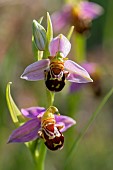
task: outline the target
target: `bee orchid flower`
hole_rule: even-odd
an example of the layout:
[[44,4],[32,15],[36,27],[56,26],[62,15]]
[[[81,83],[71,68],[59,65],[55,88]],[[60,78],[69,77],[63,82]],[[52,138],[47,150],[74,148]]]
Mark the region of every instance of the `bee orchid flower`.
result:
[[83,83],[92,82],[92,80],[90,77],[90,76],[86,70],[82,67],[73,61],[66,58],[70,51],[71,47],[71,45],[69,41],[64,35],[61,34],[54,38],[53,38],[49,45],[49,49],[50,55],[47,59],[43,59],[36,62],[32,64],[27,67],[26,68],[21,76],[21,78],[26,80],[31,81],[45,80],[46,87],[51,91],[57,92],[62,90],[65,85],[65,79],[71,82],[79,83]]
[[[42,138],[43,139],[46,146],[51,150],[53,150],[62,149],[64,144],[64,137],[62,133],[72,126],[77,122],[68,116],[58,115],[59,113],[57,108],[53,106],[51,106],[46,110],[45,108],[41,107],[33,107],[25,109],[21,109],[21,112],[23,116],[28,118],[31,120],[29,120],[21,126],[12,132],[11,136],[9,138],[8,143],[12,143],[16,142],[17,143],[28,142],[34,140],[38,138]],[[58,114],[55,114],[56,113]]]
[[66,4],[60,12],[54,12],[52,15],[52,20],[54,31],[58,32],[59,31],[63,28],[67,26],[68,25],[75,26],[75,28],[76,32],[81,33],[85,33],[90,29],[92,20],[96,18],[102,14],[103,12],[103,8],[99,5],[93,2],[83,1],[81,1],[75,4]]

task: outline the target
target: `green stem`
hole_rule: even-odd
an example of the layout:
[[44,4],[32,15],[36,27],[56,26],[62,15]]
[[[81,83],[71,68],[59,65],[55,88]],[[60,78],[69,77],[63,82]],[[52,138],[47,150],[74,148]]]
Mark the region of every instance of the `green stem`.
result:
[[44,170],[44,163],[46,155],[47,149],[42,140],[41,142],[39,152],[35,152],[35,161],[36,163],[35,170]]
[[46,88],[47,100],[47,108],[50,106],[52,106],[54,102],[55,93],[50,91],[47,89]]
[[35,164],[36,164],[36,160],[35,157],[36,153],[35,153],[37,150],[37,156],[39,153],[37,149],[36,151],[37,146],[38,138],[37,140],[25,143],[25,144],[29,149],[31,153],[34,163]]
[[77,34],[75,36],[77,37],[74,37],[75,41],[74,39],[76,47],[75,51],[76,50],[75,52],[76,56],[75,54],[76,60],[76,61],[80,63],[85,61],[86,59],[86,40],[85,36],[75,33]]
[[78,145],[80,141],[83,137],[93,122],[98,114],[99,114],[103,107],[106,103],[113,93],[113,87],[107,94],[104,98],[100,104],[97,108],[95,112],[93,113],[85,127],[84,127],[82,131],[74,142],[68,154],[68,156],[65,162],[66,162],[64,166],[64,170],[68,169],[68,166],[67,166],[70,162],[72,158],[74,153],[75,153],[75,149],[76,150]]
[[112,14],[112,12],[113,0],[109,0],[109,3],[105,4],[107,5],[106,20],[105,18],[104,30],[103,41],[103,46],[105,47],[107,46],[105,45],[110,45],[108,46],[106,47],[111,47],[110,46],[111,43],[112,45],[111,41],[112,43],[113,35],[112,33],[113,31],[112,27],[113,28],[112,16],[111,18]]
[[31,142],[25,143],[26,145],[29,149],[32,155],[33,160],[35,165],[35,170],[44,170],[44,163],[46,155],[46,150],[47,152],[46,146],[45,146],[43,141],[41,140],[39,145],[39,139],[36,140]]

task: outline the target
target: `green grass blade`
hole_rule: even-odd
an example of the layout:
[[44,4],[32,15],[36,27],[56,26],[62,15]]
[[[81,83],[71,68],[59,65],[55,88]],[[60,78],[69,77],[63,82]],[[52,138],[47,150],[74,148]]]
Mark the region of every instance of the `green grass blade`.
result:
[[66,162],[64,166],[64,170],[68,169],[68,168],[67,164],[68,166],[72,158],[74,153],[75,153],[75,149],[76,150],[78,145],[80,141],[83,137],[87,131],[94,121],[97,116],[103,108],[104,106],[107,102],[113,93],[113,87],[106,95],[103,99],[99,106],[97,108],[95,112],[93,113],[85,127],[84,127],[82,131],[72,145],[72,146],[68,154],[67,153],[68,156],[65,162]]

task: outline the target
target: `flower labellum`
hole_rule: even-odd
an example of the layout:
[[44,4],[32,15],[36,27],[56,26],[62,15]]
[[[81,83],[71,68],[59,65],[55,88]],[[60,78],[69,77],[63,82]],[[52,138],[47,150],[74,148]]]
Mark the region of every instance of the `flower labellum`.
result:
[[62,133],[61,134],[60,129],[62,128],[62,124],[61,127],[59,124],[57,127],[56,123],[55,118],[53,114],[58,112],[57,108],[52,106],[50,107],[49,107],[42,117],[41,122],[41,131],[38,132],[39,136],[43,138],[44,140],[45,145],[51,150],[55,150],[62,149],[62,148],[64,144],[64,137]]
[[59,55],[61,54],[56,54],[58,55],[54,57],[53,55],[53,57],[51,56],[49,57],[50,61],[50,68],[44,72],[45,74],[45,82],[46,86],[50,91],[54,91],[56,92],[60,91],[64,88],[65,84],[65,80],[68,75],[69,72],[68,71],[64,71],[64,62],[65,60]]

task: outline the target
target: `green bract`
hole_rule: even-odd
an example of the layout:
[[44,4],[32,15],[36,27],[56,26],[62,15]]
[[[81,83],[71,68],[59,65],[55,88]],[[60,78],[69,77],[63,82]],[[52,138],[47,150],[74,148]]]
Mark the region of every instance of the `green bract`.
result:
[[9,82],[7,85],[6,90],[6,99],[8,107],[8,108],[10,112],[11,117],[14,123],[18,126],[23,122],[25,121],[25,119],[22,115],[15,103],[11,95],[10,90],[10,86],[12,83],[13,82]]
[[17,116],[22,114],[20,113],[22,112],[20,112],[12,98],[11,94],[10,93],[10,84],[12,84],[10,81],[7,85],[6,92],[6,97],[7,103],[11,116],[14,123],[18,123],[18,119]]

